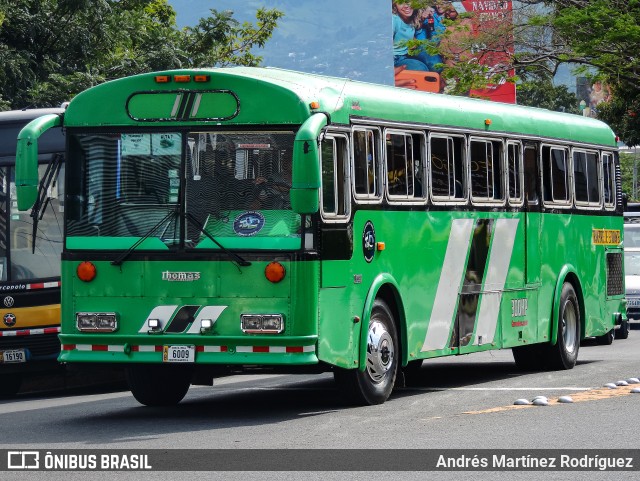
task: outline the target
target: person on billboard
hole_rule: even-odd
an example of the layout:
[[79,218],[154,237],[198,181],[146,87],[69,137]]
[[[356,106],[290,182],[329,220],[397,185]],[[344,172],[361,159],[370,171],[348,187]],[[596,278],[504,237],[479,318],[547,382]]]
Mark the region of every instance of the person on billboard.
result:
[[407,70],[420,71],[429,71],[428,66],[416,56],[409,55],[408,43],[415,39],[414,10],[412,6],[408,3],[400,3],[393,0],[392,7],[394,66],[395,67],[405,66]]
[[[441,17],[437,16],[433,7],[427,7],[417,11],[415,16],[416,20],[416,24],[415,38],[424,42],[428,42],[435,46],[439,45],[441,36],[445,33],[446,28],[442,21]],[[423,47],[417,57],[426,64],[429,70],[438,73],[442,71],[443,57],[438,54],[431,54]]]

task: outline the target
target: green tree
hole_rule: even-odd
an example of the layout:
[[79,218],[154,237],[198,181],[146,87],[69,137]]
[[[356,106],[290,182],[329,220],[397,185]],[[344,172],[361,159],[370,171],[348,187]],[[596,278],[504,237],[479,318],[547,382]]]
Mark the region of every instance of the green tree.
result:
[[[166,0],[0,0],[0,60],[4,68],[0,72],[0,98],[15,108],[31,106],[53,106],[70,99],[79,92],[93,85],[115,78],[145,72],[185,67],[221,66],[230,64],[257,65],[262,61],[251,49],[262,47],[270,37],[282,13],[276,10],[258,9],[256,26],[248,22],[241,25],[232,17],[232,12],[219,13],[212,9],[209,17],[200,20],[198,26],[180,30],[176,24],[176,13]],[[7,105],[0,102],[0,109]]]
[[[541,8],[523,24],[530,31],[538,31],[537,42],[530,42],[513,58],[516,66],[555,72],[560,64],[577,65],[576,73],[585,74],[606,82],[612,91],[612,100],[598,106],[598,117],[607,122],[628,145],[640,145],[640,55],[640,0],[524,0],[519,3]],[[529,34],[530,40],[537,37]]]
[[576,114],[580,114],[579,105],[579,101],[576,95],[568,90],[566,85],[553,85],[553,79],[548,75],[536,75],[517,84],[517,98],[518,104],[543,108],[551,110]]

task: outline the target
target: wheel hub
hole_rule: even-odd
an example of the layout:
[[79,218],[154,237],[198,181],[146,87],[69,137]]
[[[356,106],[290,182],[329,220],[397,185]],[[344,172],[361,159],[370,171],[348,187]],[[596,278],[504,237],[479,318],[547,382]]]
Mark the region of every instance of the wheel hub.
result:
[[368,335],[367,350],[367,371],[374,382],[378,383],[383,381],[388,371],[392,368],[395,355],[393,341],[391,336],[384,325],[378,321],[375,321],[370,324]]

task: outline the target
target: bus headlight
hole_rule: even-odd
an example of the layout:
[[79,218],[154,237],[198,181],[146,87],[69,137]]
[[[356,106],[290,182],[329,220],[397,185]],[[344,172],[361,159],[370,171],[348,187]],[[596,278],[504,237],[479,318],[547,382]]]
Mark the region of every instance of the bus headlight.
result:
[[284,324],[282,315],[278,314],[266,314],[262,315],[254,314],[243,314],[241,317],[241,327],[243,332],[248,333],[273,334],[281,333],[284,329]]
[[103,313],[81,312],[76,314],[76,321],[77,329],[82,332],[115,332],[118,328],[118,322],[116,312]]

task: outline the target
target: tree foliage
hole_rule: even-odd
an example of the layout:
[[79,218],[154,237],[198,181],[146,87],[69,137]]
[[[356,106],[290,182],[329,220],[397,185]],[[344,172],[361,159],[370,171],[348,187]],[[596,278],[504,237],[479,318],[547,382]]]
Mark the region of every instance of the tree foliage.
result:
[[546,75],[537,75],[522,82],[517,85],[517,99],[519,104],[576,114],[580,114],[579,101],[576,95],[570,91],[566,85],[554,85],[552,76]]
[[524,71],[534,70],[555,73],[561,64],[577,65],[576,73],[606,82],[612,93],[612,99],[598,106],[598,117],[608,123],[627,145],[640,145],[640,55],[640,0],[524,0],[520,3],[538,8],[523,24],[515,26],[521,31],[530,34],[517,37],[522,46],[513,63]]
[[208,17],[201,19],[197,26],[179,29],[176,24],[176,13],[166,0],[0,0],[0,60],[4,68],[0,72],[0,108],[56,105],[89,87],[108,80],[128,75],[164,69],[233,65],[259,65],[261,58],[253,53],[253,49],[265,46],[283,13],[275,9],[258,9],[255,25],[249,22],[240,24],[230,11],[222,12],[211,9]]

